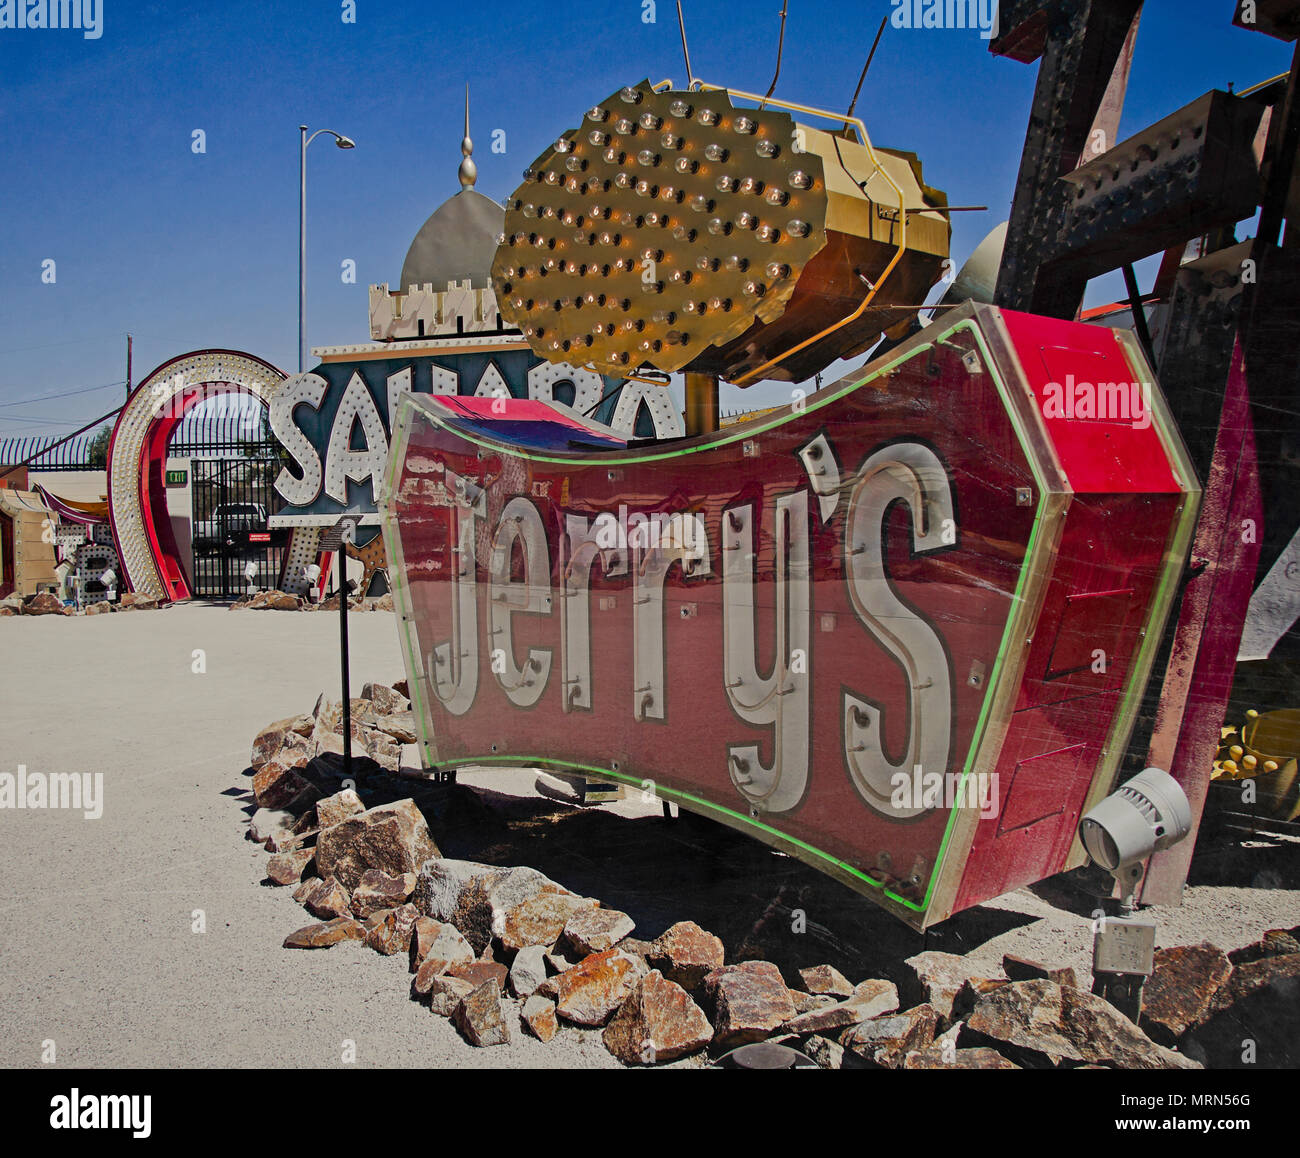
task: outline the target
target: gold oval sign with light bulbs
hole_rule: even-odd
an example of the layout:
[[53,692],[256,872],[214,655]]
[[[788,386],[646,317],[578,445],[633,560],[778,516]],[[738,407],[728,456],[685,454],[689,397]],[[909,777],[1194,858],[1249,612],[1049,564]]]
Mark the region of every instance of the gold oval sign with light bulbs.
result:
[[644,82],[623,89],[587,112],[581,128],[566,133],[526,171],[524,182],[507,202],[504,235],[491,270],[501,313],[524,332],[535,351],[552,361],[589,362],[606,373],[630,372],[643,365],[667,372],[678,370],[745,333],[757,321],[768,323],[782,316],[804,266],[826,245],[826,193],[822,158],[800,150],[801,131],[786,112],[737,109],[724,91],[655,91]]

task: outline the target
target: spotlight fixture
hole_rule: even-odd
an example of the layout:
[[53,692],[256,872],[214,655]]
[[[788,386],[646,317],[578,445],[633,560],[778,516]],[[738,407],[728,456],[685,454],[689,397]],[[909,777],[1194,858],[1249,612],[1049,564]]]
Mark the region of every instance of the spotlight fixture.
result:
[[[835,360],[868,350],[884,330],[912,322],[915,310],[890,307],[921,302],[944,268],[950,234],[944,194],[923,184],[915,155],[872,147],[863,133],[821,131],[795,121],[788,109],[817,114],[776,100],[740,110],[732,102],[750,95],[707,86],[697,90],[657,89],[645,81],[622,89],[593,109],[526,170],[524,182],[507,201],[506,223],[491,273],[503,317],[524,332],[535,352],[553,362],[583,362],[611,375],[643,368],[711,374],[745,385],[763,378],[802,381]],[[638,324],[609,326],[601,313],[567,304],[554,279],[562,271],[596,282],[618,319]],[[528,261],[536,249],[554,257],[555,267]]]

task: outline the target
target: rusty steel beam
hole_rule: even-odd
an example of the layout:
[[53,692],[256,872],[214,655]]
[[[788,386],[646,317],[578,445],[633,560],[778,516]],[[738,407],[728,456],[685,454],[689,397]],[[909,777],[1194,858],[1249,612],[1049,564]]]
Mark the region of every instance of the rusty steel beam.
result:
[[1059,179],[1045,217],[1037,227],[1039,267],[1033,303],[1037,312],[1058,298],[1055,286],[1082,286],[1089,279],[1218,228],[1253,216],[1259,200],[1259,170],[1252,146],[1264,111],[1262,105],[1214,90]]
[[990,44],[990,52],[1025,62],[1041,59],[995,298],[999,306],[1072,318],[1082,298],[1083,283],[1054,286],[1051,293],[1039,289],[1042,248],[1051,235],[1044,231],[1060,195],[1056,182],[1078,165],[1129,35],[1141,12],[1141,0],[1018,0],[1000,5],[1000,36]]
[[1184,593],[1146,763],[1165,769],[1180,783],[1192,808],[1193,826],[1186,840],[1151,857],[1138,899],[1145,905],[1180,905],[1209,786],[1211,773],[1234,676],[1238,649],[1259,559],[1259,528],[1263,517],[1247,376],[1239,342],[1235,347],[1192,554],[1195,573]]
[[1258,31],[1284,41],[1295,41],[1300,35],[1300,0],[1237,0],[1233,21],[1236,26],[1249,30]]

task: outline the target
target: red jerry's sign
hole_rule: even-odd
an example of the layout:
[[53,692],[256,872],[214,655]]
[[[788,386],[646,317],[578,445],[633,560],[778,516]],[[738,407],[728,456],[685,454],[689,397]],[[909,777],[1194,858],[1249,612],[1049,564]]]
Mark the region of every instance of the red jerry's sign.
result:
[[758,421],[690,440],[632,445],[539,403],[404,396],[397,421],[384,520],[413,700],[429,765],[526,765],[581,772],[640,787],[743,830],[830,873],[921,929],[961,909],[1083,862],[1074,832],[1081,813],[1110,790],[1190,542],[1200,490],[1150,370],[1130,334],[966,305],[871,368]]

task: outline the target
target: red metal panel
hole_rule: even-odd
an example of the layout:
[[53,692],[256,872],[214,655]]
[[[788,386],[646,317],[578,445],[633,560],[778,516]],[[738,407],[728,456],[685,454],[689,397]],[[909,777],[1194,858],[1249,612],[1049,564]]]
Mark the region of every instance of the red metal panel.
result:
[[1072,489],[1077,493],[1113,493],[1178,492],[1187,481],[1176,477],[1151,422],[1152,377],[1136,375],[1113,331],[1104,327],[1080,325],[1063,332],[1053,319],[1004,310],[1003,316]]
[[[1236,667],[1236,661],[1263,540],[1263,509],[1247,378],[1242,350],[1237,344],[1229,373],[1203,512],[1192,550],[1192,559],[1206,566],[1190,580],[1184,596],[1147,761],[1168,770],[1184,789],[1199,824]],[[1179,904],[1194,845],[1191,839],[1152,856],[1139,898],[1147,904]]]

